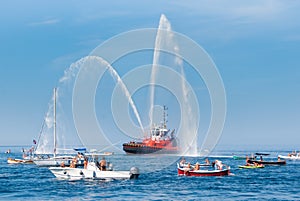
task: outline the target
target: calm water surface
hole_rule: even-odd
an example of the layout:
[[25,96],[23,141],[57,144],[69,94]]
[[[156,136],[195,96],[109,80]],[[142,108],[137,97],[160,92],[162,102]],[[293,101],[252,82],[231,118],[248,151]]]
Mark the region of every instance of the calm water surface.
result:
[[[21,157],[21,152],[17,151],[11,154],[4,154],[5,148],[2,147],[0,157],[0,200],[23,200],[25,199],[34,200],[141,200],[245,200],[255,199],[262,200],[300,200],[300,161],[287,161],[287,165],[283,166],[271,166],[261,169],[238,169],[238,165],[244,164],[244,160],[234,160],[231,158],[221,156],[231,156],[233,153],[238,154],[244,154],[246,153],[232,150],[228,151],[220,151],[214,154],[226,164],[230,165],[232,174],[231,176],[221,177],[191,177],[177,176],[176,163],[180,157],[170,156],[143,156],[113,155],[107,159],[115,165],[115,169],[129,170],[130,167],[135,166],[141,168],[141,174],[138,180],[129,180],[105,182],[94,180],[81,180],[77,181],[57,180],[47,168],[40,168],[34,165],[15,165],[7,164],[7,157]],[[267,151],[271,154],[270,158],[275,160],[278,153],[285,154],[286,151]],[[186,157],[187,161],[197,162],[195,161],[203,162],[204,158],[190,157]],[[150,172],[152,166],[159,171]],[[209,160],[215,160],[216,158],[210,156]]]

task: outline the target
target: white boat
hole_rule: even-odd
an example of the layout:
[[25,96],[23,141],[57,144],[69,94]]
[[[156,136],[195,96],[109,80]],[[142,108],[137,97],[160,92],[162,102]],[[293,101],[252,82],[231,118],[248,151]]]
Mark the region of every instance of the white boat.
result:
[[[68,155],[60,155],[62,156],[57,156],[46,158],[34,159],[33,162],[38,166],[45,166],[43,167],[50,166],[59,166],[63,164],[66,166],[70,166],[70,165],[72,161],[75,157],[76,156]],[[79,166],[83,166],[84,160],[83,158],[80,158],[79,161],[77,157],[77,161],[76,165]]]
[[[73,155],[69,155],[71,154],[65,155],[58,155],[56,151],[60,149],[57,146],[57,141],[56,120],[56,97],[57,92],[56,88],[54,88],[53,101],[54,102],[53,109],[53,151],[51,154],[47,153],[40,153],[36,151],[39,147],[39,141],[37,146],[34,154],[35,154],[33,161],[37,166],[59,166],[62,164],[69,166],[74,158],[76,157],[77,161],[77,166],[83,166],[84,159],[83,155],[82,157],[77,157],[76,153],[77,149],[71,151],[75,154]],[[85,147],[83,151],[86,151]],[[42,130],[40,134],[41,136],[42,132]],[[79,150],[82,151],[82,150],[83,149]],[[69,151],[71,150],[70,148]]]
[[7,161],[8,164],[33,164],[33,160],[29,159],[20,159],[14,158],[16,159],[10,158],[8,158]]
[[294,160],[300,160],[300,154],[296,155],[291,155],[289,156],[279,155],[277,156],[283,159]]
[[107,181],[116,180],[133,179],[137,179],[139,175],[139,169],[135,167],[133,167],[128,171],[117,171],[113,170],[111,163],[105,171],[98,169],[100,168],[96,165],[97,159],[95,161],[95,155],[92,155],[92,160],[88,162],[86,167],[84,168],[59,167],[50,167],[49,169],[55,176],[56,177],[60,179],[76,180],[85,179],[94,179]]

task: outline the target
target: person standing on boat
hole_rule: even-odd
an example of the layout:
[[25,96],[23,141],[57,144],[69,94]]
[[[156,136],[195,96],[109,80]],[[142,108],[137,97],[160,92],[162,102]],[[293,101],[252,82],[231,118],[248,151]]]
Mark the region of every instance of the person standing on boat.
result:
[[184,157],[183,156],[180,162],[180,166],[183,167],[184,167],[184,166],[186,162]]
[[222,161],[218,160],[216,160],[215,163],[216,167],[218,170],[222,170],[223,166]]
[[184,167],[184,171],[185,175],[188,171],[190,171],[194,169],[192,168],[190,163],[189,162],[185,168]]
[[101,171],[105,171],[106,169],[106,161],[104,157],[103,157],[101,161],[100,162],[100,169]]
[[247,154],[246,157],[246,166],[252,165],[250,164],[250,160]]
[[195,165],[194,171],[195,170],[200,170],[200,164],[197,162]]
[[260,161],[263,161],[262,155],[260,155]]
[[86,156],[84,159],[84,169],[87,169],[88,160]]

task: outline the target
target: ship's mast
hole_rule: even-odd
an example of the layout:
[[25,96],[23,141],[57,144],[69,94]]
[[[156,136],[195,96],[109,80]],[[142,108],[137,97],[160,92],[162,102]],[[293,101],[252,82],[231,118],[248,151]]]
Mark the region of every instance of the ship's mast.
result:
[[167,127],[166,124],[167,121],[166,118],[167,115],[166,112],[168,108],[164,105],[163,108],[164,108],[163,113],[163,127],[166,128]]
[[56,145],[57,147],[56,142],[56,88],[54,88],[54,116],[53,125],[54,123],[53,128],[54,128],[53,130],[54,134],[53,132],[54,136],[54,157],[56,157]]

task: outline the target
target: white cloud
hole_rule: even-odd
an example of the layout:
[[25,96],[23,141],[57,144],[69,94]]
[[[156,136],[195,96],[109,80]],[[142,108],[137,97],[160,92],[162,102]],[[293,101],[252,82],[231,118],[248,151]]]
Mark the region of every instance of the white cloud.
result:
[[34,22],[28,24],[31,26],[35,26],[48,25],[56,24],[60,22],[60,20],[58,19],[50,19],[42,21],[38,22]]

